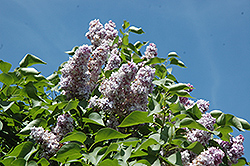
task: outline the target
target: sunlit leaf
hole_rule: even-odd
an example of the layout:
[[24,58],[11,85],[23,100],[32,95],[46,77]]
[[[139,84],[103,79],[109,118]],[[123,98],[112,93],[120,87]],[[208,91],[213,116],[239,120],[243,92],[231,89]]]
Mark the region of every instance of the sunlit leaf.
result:
[[0,69],[3,73],[7,73],[11,68],[12,65],[10,63],[2,61],[1,59],[0,62]]
[[128,137],[131,134],[123,134],[113,129],[109,128],[104,128],[100,130],[99,130],[96,135],[95,138],[95,142],[101,142],[101,141],[113,139],[124,138]]
[[41,158],[37,163],[37,164],[41,164],[41,166],[47,166],[51,164],[44,158]]
[[124,23],[123,22],[122,27],[124,30],[128,28],[130,25],[131,24],[127,21],[125,20],[123,21]]
[[18,158],[21,157],[19,158],[24,158],[26,155],[27,154],[30,152],[33,146],[33,143],[28,141],[26,142],[24,142],[15,147],[13,151],[12,149],[12,152],[6,156],[14,156]]
[[74,49],[73,47],[71,51],[67,51],[64,53],[66,53],[72,56],[72,54],[73,56],[75,52],[79,47],[80,46],[75,46]]
[[66,144],[62,146],[53,158],[51,158],[51,160],[55,160],[60,162],[63,163],[64,163],[70,160],[76,159],[82,156],[81,152],[80,154],[81,148],[77,143],[71,143],[73,142]]
[[19,134],[26,135],[28,135],[30,133],[30,129],[33,127],[41,127],[39,126],[45,127],[46,125],[46,120],[42,118],[37,118],[39,119],[36,119],[32,121],[24,128],[19,132]]
[[205,127],[191,118],[185,118],[183,119],[182,119],[180,123],[180,127],[184,127],[196,129],[208,131]]
[[185,64],[181,61],[175,58],[170,58],[170,64],[173,64],[183,68],[186,68]]
[[1,73],[0,76],[0,82],[4,83],[4,84],[9,86],[10,85],[14,82],[14,80],[12,76],[10,74],[6,73]]
[[43,61],[39,58],[35,56],[30,54],[26,54],[24,58],[20,61],[19,66],[21,67],[25,67],[32,66],[34,64],[45,64],[47,63]]
[[139,28],[132,26],[129,28],[129,32],[132,32],[138,34],[142,34],[145,32],[141,29],[143,28]]
[[35,68],[19,68],[19,69],[22,74],[23,75],[27,76],[28,75],[37,75],[41,73],[42,72],[38,72]]
[[168,55],[169,58],[174,57],[175,57],[179,58],[178,54],[175,52],[170,52]]
[[86,139],[86,135],[84,133],[80,132],[73,132],[68,134],[59,142],[61,143],[71,141],[77,141],[82,143],[83,145],[84,143],[84,142]]
[[101,166],[119,166],[118,161],[117,159],[112,159],[114,160],[108,159],[105,160],[98,165]]
[[118,127],[126,127],[140,124],[147,123],[152,123],[153,121],[153,117],[152,115],[150,116],[149,117],[147,112],[138,111],[134,111],[126,117],[121,123]]
[[178,153],[175,153],[169,156],[167,159],[169,162],[177,166],[182,166],[182,161],[180,152],[176,152]]
[[90,118],[82,118],[82,122],[89,123],[97,124],[98,125],[105,126],[103,121],[101,117],[98,113],[94,112],[90,114],[89,117]]
[[67,105],[64,109],[64,112],[67,112],[73,109],[76,109],[79,102],[80,101],[74,100],[70,100]]

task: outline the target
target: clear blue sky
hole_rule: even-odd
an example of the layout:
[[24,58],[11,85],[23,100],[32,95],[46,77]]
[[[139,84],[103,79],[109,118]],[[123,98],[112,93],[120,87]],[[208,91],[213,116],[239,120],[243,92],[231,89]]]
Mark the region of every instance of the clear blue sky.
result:
[[[233,114],[250,121],[250,90],[249,86],[250,78],[250,0],[222,0],[218,1],[212,0],[206,0],[200,1],[196,0],[157,0],[153,1],[149,0],[129,0],[125,1],[105,0],[76,0],[72,1],[50,0],[0,0],[0,59],[12,63],[14,69],[26,53],[30,53],[35,55],[47,62],[47,65],[39,65],[35,66],[43,75],[48,76],[63,62],[68,60],[68,55],[63,52],[69,50],[76,45],[80,45],[90,42],[86,39],[85,34],[88,30],[88,25],[91,20],[98,18],[103,24],[112,19],[116,24],[119,29],[124,20],[128,20],[132,25],[142,27],[146,34],[139,36],[135,35],[131,37],[132,41],[140,40],[153,42],[157,45],[159,56],[164,58],[171,51],[176,51],[188,67],[187,69],[174,68],[173,73],[181,82],[189,82],[194,85],[196,89],[192,92],[192,96],[210,101],[210,110],[218,109],[224,112]],[[243,133],[245,140],[245,157],[250,158],[250,132]]]

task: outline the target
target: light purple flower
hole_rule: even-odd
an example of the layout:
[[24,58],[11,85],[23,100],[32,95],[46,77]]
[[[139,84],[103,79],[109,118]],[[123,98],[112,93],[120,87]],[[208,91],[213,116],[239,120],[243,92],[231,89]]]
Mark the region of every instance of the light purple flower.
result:
[[243,144],[244,138],[240,133],[240,135],[235,137],[236,138],[232,137],[231,136],[230,142],[225,141],[218,139],[216,139],[216,140],[221,147],[226,151],[229,157],[230,161],[227,163],[230,165],[235,164],[237,163],[239,158],[243,155],[244,155],[244,148]]
[[90,73],[89,75],[88,70],[87,63],[88,63],[91,52],[91,48],[87,45],[83,45],[78,48],[75,52],[74,56],[70,58],[68,62],[64,65],[62,69],[61,68],[62,75],[60,79],[60,84],[62,91],[63,89],[62,94],[66,95],[68,99],[74,98],[83,99],[83,98],[87,99],[89,95],[90,91],[90,88],[88,84],[90,77]]
[[104,71],[111,70],[118,68],[119,68],[121,61],[120,54],[117,48],[115,49],[113,49],[111,53],[111,55],[108,60],[107,64],[104,69]]
[[208,109],[209,111],[209,104],[210,106],[209,101],[206,101],[202,99],[201,99],[197,101],[196,102],[196,103],[199,109],[202,113],[205,113]]
[[57,135],[57,140],[60,141],[63,137],[64,136],[68,133],[73,131],[74,125],[73,127],[73,122],[74,122],[72,118],[71,118],[69,114],[63,114],[59,116],[58,115],[57,122],[56,127],[55,127],[53,132]]
[[[206,145],[210,139],[211,137],[211,133],[207,131],[196,129],[190,129],[192,130],[187,129],[187,140],[191,142],[195,142],[197,141],[201,143],[202,145]],[[206,128],[209,130],[213,131],[214,129],[213,125],[214,125],[216,121],[217,120],[210,115],[212,114],[207,113],[202,115],[201,119],[197,120],[197,122],[201,124]]]
[[208,149],[204,151],[193,160],[191,164],[190,162],[190,166],[219,166],[220,163],[222,163],[222,160],[225,154],[224,153],[222,150],[214,147],[209,147]]

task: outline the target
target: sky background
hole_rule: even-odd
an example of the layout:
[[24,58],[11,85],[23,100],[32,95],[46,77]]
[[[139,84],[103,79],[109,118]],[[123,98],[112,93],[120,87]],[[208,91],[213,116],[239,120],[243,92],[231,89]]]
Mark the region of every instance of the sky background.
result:
[[[184,69],[173,67],[173,73],[177,78],[179,82],[190,83],[196,88],[191,95],[197,99],[202,99],[210,101],[210,110],[220,110],[226,113],[230,113],[250,121],[250,90],[249,86],[250,74],[250,0],[222,0],[218,1],[212,0],[174,0],[128,0],[124,1],[106,0],[67,0],[63,1],[59,0],[21,0],[0,0],[0,59],[8,62],[12,64],[12,70],[17,67],[21,59],[28,53],[34,54],[39,57],[47,63],[47,65],[35,65],[36,69],[42,72],[41,74],[48,77],[52,72],[56,70],[61,63],[68,60],[68,55],[63,52],[70,50],[76,45],[91,44],[84,35],[88,30],[88,25],[91,20],[98,19],[104,24],[109,20],[113,20],[117,24],[117,29],[121,28],[124,19],[129,21],[131,25],[142,27],[146,33],[142,35],[131,35],[131,41],[148,41],[153,42],[157,45],[159,57],[166,57],[169,52],[176,51],[188,68]],[[250,131],[243,133],[245,140],[245,157],[250,161]],[[237,132],[232,134],[236,136],[240,133]]]

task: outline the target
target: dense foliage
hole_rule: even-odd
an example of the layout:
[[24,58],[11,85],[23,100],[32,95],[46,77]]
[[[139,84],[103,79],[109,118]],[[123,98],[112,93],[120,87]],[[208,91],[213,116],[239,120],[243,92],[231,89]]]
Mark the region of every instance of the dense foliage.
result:
[[[129,37],[130,33],[141,34],[145,33],[142,29],[132,26],[126,20],[119,31],[115,29],[116,25],[111,20],[103,26],[98,20],[92,20],[86,36],[90,41],[91,45],[76,46],[70,51],[66,52],[70,56],[68,61],[64,63],[52,74],[46,78],[32,66],[38,64],[47,64],[42,60],[34,55],[28,54],[20,61],[19,66],[14,71],[10,71],[11,67],[10,63],[0,60],[0,80],[1,84],[0,95],[0,164],[5,165],[25,165],[29,166],[38,165],[44,166],[51,165],[87,165],[114,166],[118,165],[127,166],[152,165],[156,166],[161,165],[208,165],[212,166],[241,165],[247,164],[246,159],[242,157],[244,149],[243,145],[244,137],[240,135],[232,137],[233,127],[241,131],[250,130],[250,125],[246,120],[215,110],[208,113],[209,107],[209,102],[201,99],[196,101],[190,94],[194,88],[192,84],[180,83],[172,73],[172,67],[177,66],[182,68],[186,67],[176,52],[170,52],[166,58],[158,58],[157,53],[157,46],[153,43],[143,42],[129,43]],[[145,53],[140,51],[145,48]]]

